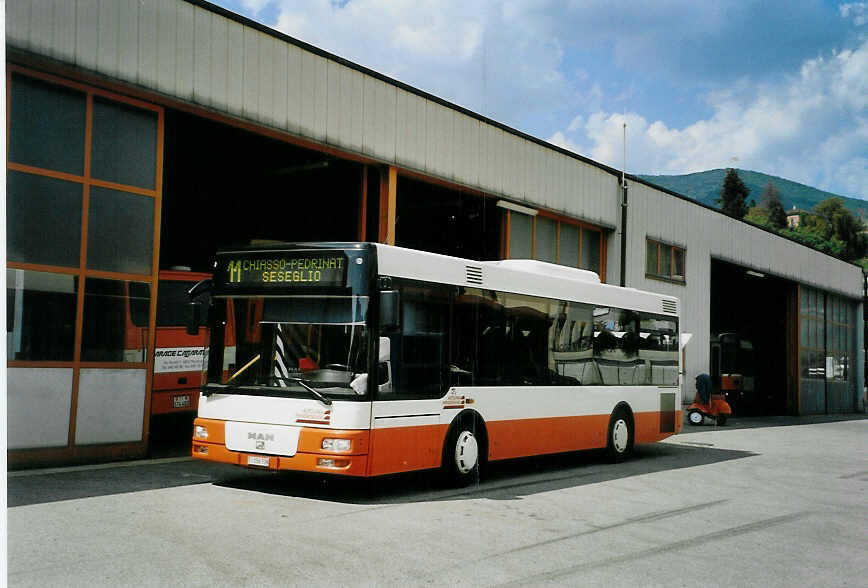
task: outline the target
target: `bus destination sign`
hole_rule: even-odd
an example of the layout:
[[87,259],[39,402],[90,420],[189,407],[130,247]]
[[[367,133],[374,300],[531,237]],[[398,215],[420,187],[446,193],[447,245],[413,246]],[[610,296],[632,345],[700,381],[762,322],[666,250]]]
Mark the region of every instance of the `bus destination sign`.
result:
[[295,252],[267,252],[228,254],[218,261],[217,274],[218,282],[229,288],[272,287],[342,287],[346,285],[347,262],[344,252]]

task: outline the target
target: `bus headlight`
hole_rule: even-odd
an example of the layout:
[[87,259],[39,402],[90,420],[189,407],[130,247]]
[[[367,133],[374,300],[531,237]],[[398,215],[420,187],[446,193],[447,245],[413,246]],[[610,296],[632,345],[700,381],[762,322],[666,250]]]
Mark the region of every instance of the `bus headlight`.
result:
[[194,437],[202,439],[208,439],[208,432],[206,427],[200,425],[196,425],[194,431]]
[[351,450],[351,446],[352,444],[350,439],[324,438],[320,447],[324,450],[345,452]]

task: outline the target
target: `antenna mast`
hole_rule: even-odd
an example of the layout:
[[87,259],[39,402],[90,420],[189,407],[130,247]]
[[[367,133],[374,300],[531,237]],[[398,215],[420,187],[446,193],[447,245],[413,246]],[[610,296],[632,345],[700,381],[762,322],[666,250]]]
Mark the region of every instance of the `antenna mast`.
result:
[[626,181],[626,114],[623,121],[623,139],[622,137],[623,151],[621,185],[622,195],[621,214],[620,273],[620,286],[626,286],[626,263],[627,257],[626,253],[627,247],[627,219],[628,197],[628,189]]

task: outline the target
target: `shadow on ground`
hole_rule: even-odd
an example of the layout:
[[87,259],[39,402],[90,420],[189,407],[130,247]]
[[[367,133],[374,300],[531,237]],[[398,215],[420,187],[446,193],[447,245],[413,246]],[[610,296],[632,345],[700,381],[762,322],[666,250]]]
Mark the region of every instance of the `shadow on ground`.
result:
[[466,488],[445,488],[437,471],[418,472],[364,480],[294,472],[271,472],[247,469],[184,458],[89,467],[56,472],[27,472],[23,475],[9,474],[7,502],[10,507],[207,483],[245,491],[356,504],[382,504],[484,497],[497,500],[508,500],[531,494],[656,472],[696,466],[749,457],[752,453],[701,447],[656,444],[636,448],[635,456],[622,464],[609,464],[600,452],[582,452],[498,462],[489,465],[482,479]]
[[[276,473],[205,462],[183,457],[45,471],[10,472],[7,482],[7,500],[10,507],[207,483],[238,490],[346,503],[381,504],[485,497],[494,500],[510,500],[537,493],[630,477],[645,474],[691,467],[750,457],[752,453],[689,444],[690,433],[710,430],[716,425],[708,424],[700,427],[688,427],[678,436],[685,444],[661,443],[637,447],[634,458],[622,464],[608,464],[601,452],[581,452],[498,462],[489,465],[482,479],[466,488],[458,489],[444,488],[436,472],[423,472],[384,477],[373,480],[358,480],[299,473]],[[767,417],[733,418],[723,430],[776,426],[797,425],[866,419],[865,415],[837,415],[812,417]],[[178,444],[168,443],[152,456],[189,456],[189,439],[180,439]]]
[[444,486],[437,471],[429,471],[387,476],[371,480],[357,480],[293,473],[276,473],[266,477],[236,479],[228,478],[216,483],[221,486],[256,492],[345,503],[373,505],[484,498],[495,500],[512,500],[538,493],[625,478],[633,476],[710,464],[754,456],[749,452],[664,444],[636,447],[634,458],[619,464],[608,463],[601,452],[589,451],[513,460],[489,464],[481,479],[465,488],[449,488]]

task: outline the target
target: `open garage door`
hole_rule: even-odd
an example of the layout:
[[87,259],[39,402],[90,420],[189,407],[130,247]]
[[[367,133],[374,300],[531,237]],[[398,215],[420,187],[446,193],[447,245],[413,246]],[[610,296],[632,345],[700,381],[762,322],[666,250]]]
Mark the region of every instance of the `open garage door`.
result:
[[[366,210],[375,228],[378,208],[379,172],[360,163],[194,115],[166,109],[165,146],[161,224],[160,271],[156,347],[162,353],[174,353],[174,348],[191,349],[202,341],[180,340],[184,333],[182,308],[185,289],[211,271],[217,248],[248,244],[255,240],[292,241],[357,241],[369,224],[359,211]],[[199,383],[195,373],[155,360],[154,384],[151,391],[150,455],[168,455],[189,442]],[[177,284],[175,300],[165,295]],[[164,310],[175,322],[164,322],[161,317]],[[366,207],[362,206],[369,187],[371,196]],[[177,281],[168,284],[163,278],[170,275]],[[192,271],[171,271],[179,266]]]
[[720,260],[711,260],[711,316],[710,367],[715,387],[729,388],[734,412],[739,415],[779,415],[794,414],[797,410],[795,372],[796,354],[791,352],[795,335],[795,307],[796,285],[792,282]]

